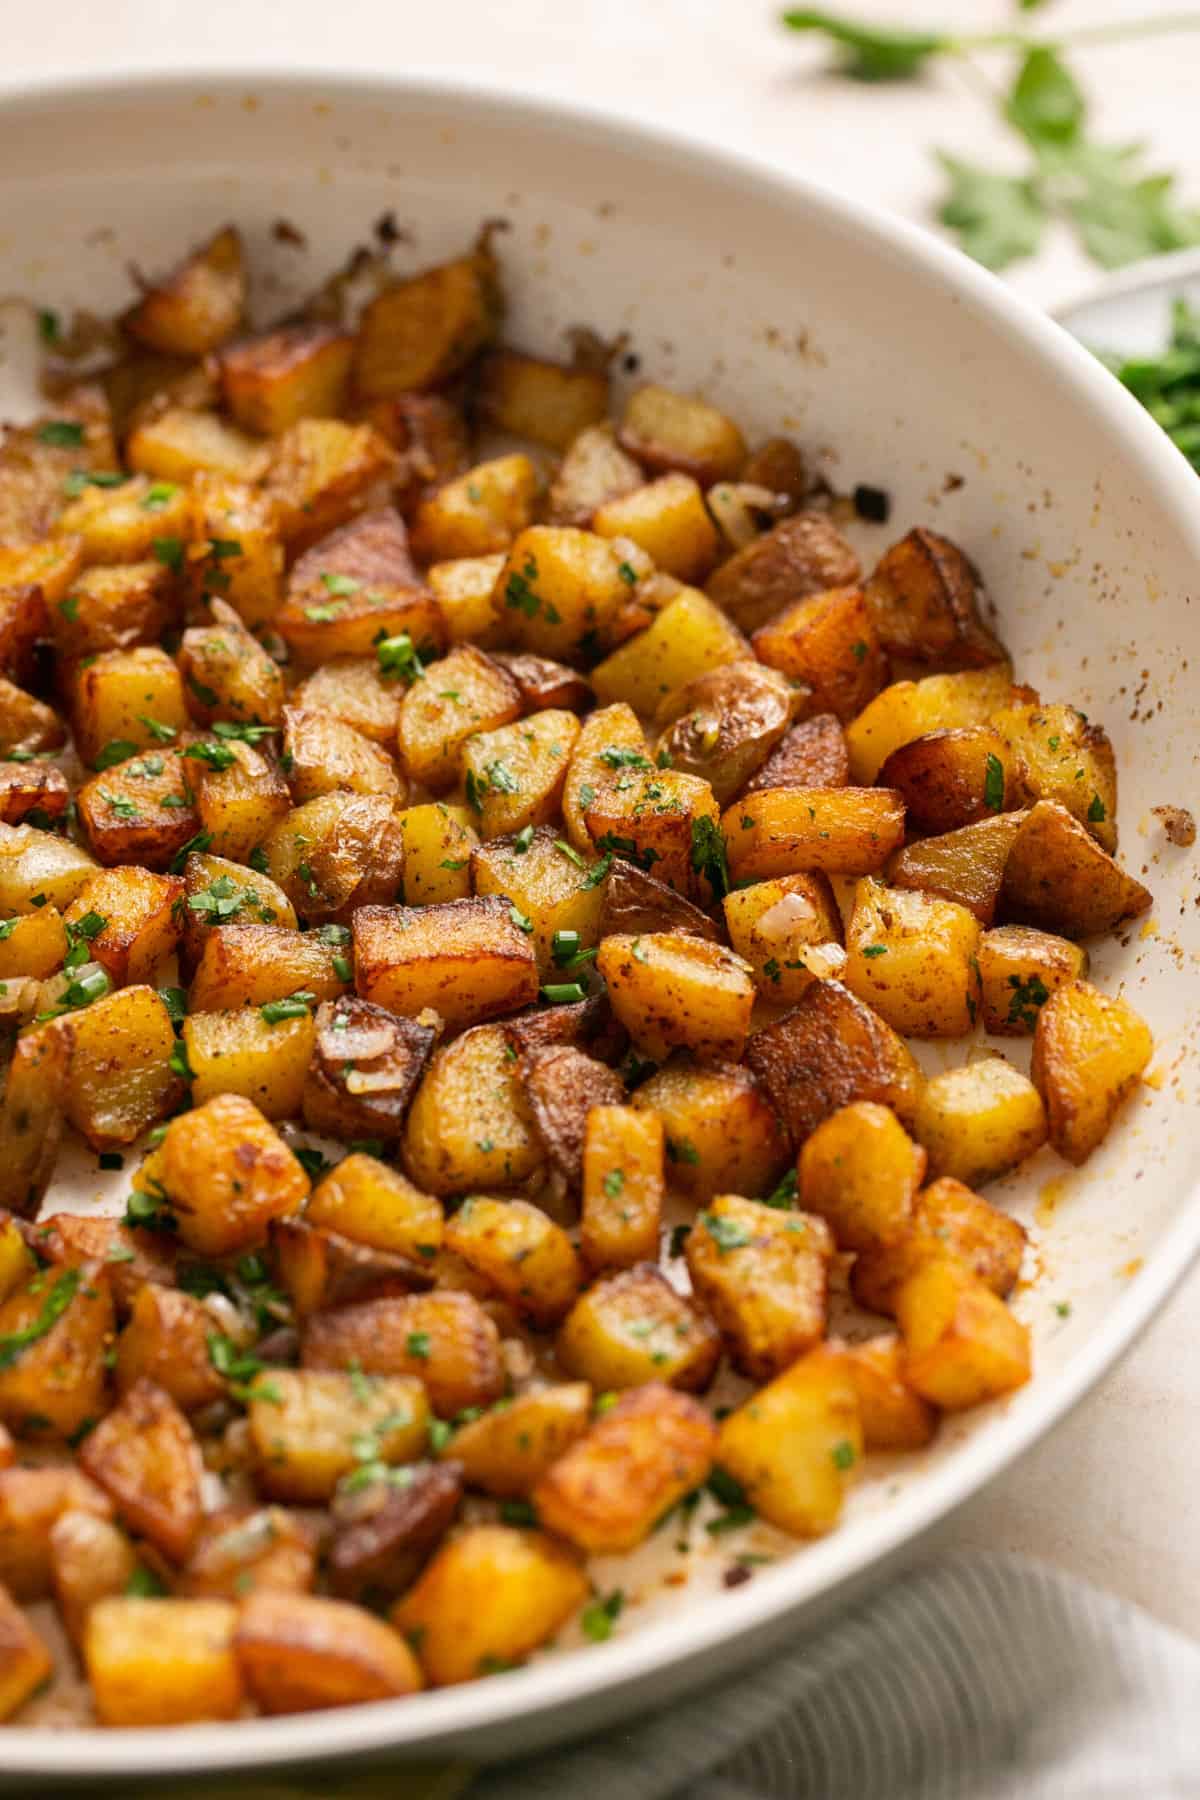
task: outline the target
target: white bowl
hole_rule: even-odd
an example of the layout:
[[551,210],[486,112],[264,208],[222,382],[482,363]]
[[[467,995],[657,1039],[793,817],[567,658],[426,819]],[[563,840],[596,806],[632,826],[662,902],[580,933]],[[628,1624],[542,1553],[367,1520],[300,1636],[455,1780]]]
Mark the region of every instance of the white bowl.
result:
[[[330,1714],[136,1733],[3,1731],[0,1782],[26,1792],[39,1777],[59,1791],[70,1778],[318,1763],[323,1758],[524,1752],[631,1715],[760,1657],[913,1553],[922,1535],[1051,1427],[1112,1364],[1181,1277],[1200,1241],[1192,990],[1200,932],[1191,854],[1167,847],[1149,808],[1194,800],[1199,684],[1189,662],[1200,551],[1200,484],[1159,431],[1084,349],[977,267],[930,238],[771,170],[618,120],[458,87],[402,82],[216,76],[57,89],[7,99],[0,109],[0,293],[33,294],[42,305],[115,307],[129,296],[128,261],[153,269],[226,218],[238,220],[274,281],[263,311],[277,310],[335,264],[387,209],[413,234],[412,267],[459,250],[484,218],[503,215],[513,341],[554,351],[572,323],[628,332],[647,372],[708,394],[756,432],[792,430],[840,482],[882,485],[895,499],[890,537],[923,520],[961,542],[982,566],[1020,672],[1053,698],[1072,698],[1109,727],[1121,767],[1123,857],[1155,888],[1157,923],[1096,947],[1100,982],[1123,985],[1156,1028],[1161,1085],[1149,1086],[1084,1172],[1065,1174],[1049,1153],[999,1193],[1034,1229],[1042,1275],[1019,1302],[1036,1335],[1036,1379],[1009,1404],[953,1423],[933,1451],[864,1486],[843,1528],[733,1591],[710,1593],[599,1645],[466,1687]],[[307,234],[303,253],[271,236],[280,216]]]

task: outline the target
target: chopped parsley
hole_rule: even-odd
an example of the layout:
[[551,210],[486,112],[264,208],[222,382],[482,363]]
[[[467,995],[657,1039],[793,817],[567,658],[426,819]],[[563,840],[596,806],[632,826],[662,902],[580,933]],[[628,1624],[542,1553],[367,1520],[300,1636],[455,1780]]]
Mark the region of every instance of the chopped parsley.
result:
[[749,1245],[753,1238],[745,1226],[732,1219],[709,1212],[699,1214],[698,1221],[717,1245],[719,1252],[723,1255],[733,1250]]
[[85,442],[85,433],[83,425],[79,422],[67,420],[50,420],[40,426],[37,432],[37,439],[43,444],[58,448],[81,448]]
[[591,1641],[598,1642],[605,1641],[610,1637],[615,1623],[624,1608],[624,1595],[621,1589],[615,1589],[608,1596],[594,1598],[581,1612],[580,1621],[583,1632]]
[[424,665],[408,633],[403,632],[381,639],[376,646],[376,653],[380,673],[385,677],[396,676],[410,686],[415,681],[424,677]]
[[1050,996],[1050,992],[1039,974],[1035,972],[1025,979],[1015,974],[1008,977],[1009,987],[1013,990],[1009,996],[1008,1024],[1033,1030],[1037,1023],[1038,1013]]
[[985,766],[984,802],[987,809],[994,812],[999,812],[1003,809],[1005,789],[1005,774],[1002,762],[994,753],[988,753]]
[[98,773],[127,760],[137,753],[138,745],[129,740],[117,739],[109,742],[98,753],[94,761],[94,768]]
[[726,843],[718,823],[706,816],[692,820],[690,864],[696,873],[705,875],[718,899],[729,893],[730,881]]
[[55,1279],[36,1317],[17,1331],[0,1335],[0,1370],[11,1367],[25,1349],[48,1334],[72,1302],[83,1279],[83,1271],[76,1266],[65,1270]]
[[540,989],[541,997],[550,1004],[572,1005],[582,1002],[588,997],[582,984],[576,983],[559,983],[543,985]]
[[199,741],[186,747],[183,753],[184,757],[199,762],[216,771],[221,771],[233,766],[237,759],[236,755],[227,744]]

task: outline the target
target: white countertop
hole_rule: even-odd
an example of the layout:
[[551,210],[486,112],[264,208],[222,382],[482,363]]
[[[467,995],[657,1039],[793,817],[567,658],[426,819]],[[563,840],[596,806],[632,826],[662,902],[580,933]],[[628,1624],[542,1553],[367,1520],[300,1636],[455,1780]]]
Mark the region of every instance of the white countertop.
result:
[[[771,0],[440,0],[336,0],[105,0],[58,0],[57,6],[7,6],[0,88],[33,78],[205,66],[398,69],[417,67],[501,80],[560,97],[577,97],[703,132],[712,140],[746,147],[841,190],[926,222],[941,179],[929,153],[933,144],[1002,169],[1010,152],[979,75],[955,68],[912,87],[864,88],[821,75],[822,52],[776,27]],[[1077,1415],[953,1523],[954,1542],[1021,1550],[1063,1565],[1195,1633],[1200,1595],[1200,1535],[1192,1536],[1191,1504],[1200,1479],[1200,1436],[1189,1413],[1200,1377],[1200,1278],[1197,1272],[1118,1371]],[[1078,54],[1073,61],[1097,96],[1096,124],[1106,140],[1146,139],[1159,166],[1190,174],[1190,198],[1200,201],[1200,155],[1195,138],[1195,80],[1200,44],[1193,39],[1159,39]],[[1016,6],[996,0],[847,0],[848,12],[900,25],[946,25],[964,30],[1014,26]],[[1050,307],[1084,293],[1096,274],[1056,230],[1039,257],[1011,273],[1013,286]],[[1021,16],[1026,26],[1056,31],[1170,10],[1169,0],[1057,0],[1047,11]],[[999,77],[1003,64],[990,60],[980,66]]]

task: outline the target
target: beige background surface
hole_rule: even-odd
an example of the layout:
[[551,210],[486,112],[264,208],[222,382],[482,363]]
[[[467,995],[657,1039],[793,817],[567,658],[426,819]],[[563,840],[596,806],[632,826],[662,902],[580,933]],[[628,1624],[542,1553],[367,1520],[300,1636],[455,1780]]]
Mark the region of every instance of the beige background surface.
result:
[[[54,7],[6,3],[0,89],[27,79],[111,71],[208,66],[453,70],[564,98],[576,96],[750,149],[834,188],[925,222],[940,184],[930,145],[1003,167],[1012,151],[991,112],[991,86],[1003,79],[1004,59],[992,57],[939,74],[918,86],[867,89],[826,77],[821,52],[776,27],[768,0],[413,0],[105,0],[59,0]],[[1200,1626],[1200,1534],[1194,1528],[1194,1496],[1200,1485],[1200,1275],[1195,1275],[1113,1378],[1072,1420],[953,1524],[954,1542],[1022,1550],[1075,1570],[1194,1633]],[[1200,150],[1195,127],[1200,35],[1079,52],[1075,63],[1096,98],[1096,128],[1106,139],[1147,139],[1160,166],[1180,170],[1200,202]],[[1011,25],[1017,9],[985,0],[853,0],[852,11],[899,24],[942,23],[963,30]],[[1096,277],[1064,235],[1053,234],[1040,256],[1009,278],[1028,297],[1050,308],[1083,294]],[[1054,0],[1034,21],[1045,31],[1133,19],[1168,8],[1169,0]]]

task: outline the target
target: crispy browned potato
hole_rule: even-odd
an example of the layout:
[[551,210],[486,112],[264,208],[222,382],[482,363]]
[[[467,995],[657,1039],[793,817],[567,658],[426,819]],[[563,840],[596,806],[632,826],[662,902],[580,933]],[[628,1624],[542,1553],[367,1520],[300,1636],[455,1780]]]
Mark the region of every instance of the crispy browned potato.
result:
[[266,874],[257,867],[251,876],[243,865],[227,858],[192,851],[187,857],[183,872],[185,900],[179,911],[182,923],[181,963],[186,973],[194,972],[209,934],[219,925],[240,923],[284,926],[295,932],[296,914],[284,891]]
[[928,1151],[930,1172],[936,1176],[951,1176],[971,1187],[985,1184],[1032,1155],[1047,1138],[1046,1116],[1038,1092],[1027,1078],[997,1054],[946,1070],[930,1078],[922,1095],[913,1126],[914,1133]]
[[413,546],[420,559],[431,562],[485,556],[505,551],[521,531],[531,524],[542,484],[536,467],[526,454],[518,452],[479,463],[422,498],[412,516]]
[[556,1342],[556,1356],[566,1372],[589,1382],[594,1389],[606,1391],[639,1387],[652,1381],[693,1392],[704,1391],[711,1381],[721,1354],[721,1336],[709,1319],[673,1288],[654,1263],[643,1263],[596,1280],[577,1301],[562,1324]]
[[9,757],[14,750],[32,752],[52,750],[65,743],[67,733],[65,724],[52,707],[28,693],[0,674],[0,752]]
[[132,649],[104,651],[80,668],[74,680],[71,707],[76,746],[83,761],[94,767],[98,755],[113,743],[127,743],[134,749],[152,749],[162,736],[146,720],[173,736],[189,723],[181,671],[172,658],[159,648],[140,646]]
[[713,1462],[717,1433],[709,1414],[696,1400],[656,1381],[628,1391],[548,1469],[533,1490],[533,1502],[543,1525],[589,1553],[610,1554],[635,1548],[671,1506],[706,1479]]
[[367,505],[381,483],[395,477],[399,461],[384,437],[372,426],[327,418],[298,420],[276,440],[265,489],[276,505],[281,533],[288,549],[296,553],[321,539]]
[[706,486],[718,480],[737,480],[748,454],[741,432],[731,419],[703,400],[652,384],[637,387],[627,400],[619,432],[620,442],[643,466],[656,473],[680,470]]
[[185,686],[187,709],[200,724],[208,724],[216,719],[278,724],[282,718],[284,687],[281,668],[243,624],[234,608],[215,596],[208,602],[212,623],[186,630],[179,649],[179,669]]
[[847,786],[829,789],[794,787],[756,791],[735,801],[722,815],[721,828],[726,841],[730,874],[737,881],[816,870],[847,875],[864,875],[879,871],[904,838],[905,812],[901,795],[885,788]]
[[70,1264],[93,1260],[104,1265],[118,1318],[127,1319],[144,1283],[151,1283],[163,1288],[172,1288],[177,1278],[177,1246],[168,1233],[126,1226],[118,1217],[62,1213],[42,1217],[33,1231],[37,1252],[57,1263]]
[[859,1252],[852,1273],[852,1291],[857,1302],[867,1310],[890,1314],[899,1284],[925,1262],[947,1256],[959,1262],[1001,1298],[1009,1294],[1017,1282],[1025,1248],[1025,1233],[1019,1223],[953,1178],[935,1180],[918,1195],[909,1229],[900,1240]]
[[393,1294],[402,1294],[432,1286],[434,1272],[428,1263],[359,1243],[337,1232],[318,1228],[304,1219],[274,1220],[269,1231],[278,1282],[290,1296],[298,1317],[323,1309]]
[[416,907],[358,906],[353,916],[357,992],[374,1003],[411,1016],[430,1006],[451,1026],[475,1024],[533,1002],[538,997],[538,965],[527,932],[513,920],[513,907],[497,896]]
[[999,1397],[1026,1383],[1031,1375],[1031,1349],[1029,1331],[988,1287],[956,1261],[942,1259],[925,1262],[898,1287],[894,1304],[903,1342],[902,1372],[905,1383],[921,1397],[946,1410],[962,1410]]
[[936,896],[890,887],[869,878],[856,883],[853,909],[846,925],[845,985],[899,1032],[918,1037],[962,1037],[971,1029],[979,1013],[978,952],[981,934],[978,920],[967,908]]
[[408,788],[392,757],[358,729],[333,715],[285,706],[283,718],[283,759],[293,800],[298,806],[309,800],[337,791],[369,795],[385,795],[403,806]]
[[471,855],[479,843],[469,807],[436,802],[407,807],[399,816],[404,852],[403,898],[410,906],[469,898],[472,892]]
[[390,749],[395,747],[403,689],[400,683],[384,676],[376,654],[370,657],[340,658],[320,667],[307,676],[291,697],[299,708],[342,720],[376,743]]
[[[86,882],[63,915],[68,939],[86,938],[90,957],[101,964],[115,984],[152,982],[166,958],[176,949],[181,933],[185,882],[177,877],[156,875],[136,866],[102,870]],[[86,921],[86,931],[78,930]]]
[[303,933],[285,925],[250,924],[218,925],[207,934],[189,992],[189,1007],[196,1011],[219,1011],[241,1006],[260,1006],[300,992],[310,992],[317,1001],[339,998],[349,984],[342,938],[329,938],[321,930]]
[[667,930],[717,941],[719,934],[713,919],[698,906],[623,856],[614,856],[608,873],[600,888],[601,897],[599,933],[601,937],[615,934],[636,935],[647,932]]
[[1086,949],[1063,938],[1027,926],[1001,926],[983,934],[978,955],[984,1026],[990,1032],[1005,1035],[1033,1035],[1040,1009],[1053,991],[1087,975],[1089,960]]
[[347,1140],[368,1139],[396,1140],[402,1135],[409,1103],[431,1056],[437,1035],[434,1026],[347,995],[338,1001],[322,1003],[316,1014],[314,1050],[303,1081],[302,1107],[308,1128]]
[[697,1063],[685,1055],[677,1055],[639,1087],[630,1099],[634,1110],[655,1113],[663,1124],[667,1174],[672,1185],[700,1201],[720,1192],[758,1193],[771,1191],[787,1160],[787,1145],[765,1093],[747,1066],[728,1063]]
[[401,1172],[363,1152],[352,1152],[321,1180],[313,1192],[305,1213],[305,1221],[377,1250],[387,1251],[416,1263],[434,1263],[443,1238],[443,1215],[439,1200],[416,1189]]
[[36,981],[43,981],[61,968],[69,947],[62,916],[57,907],[48,904],[32,912],[6,920],[0,938],[0,981],[25,978]]
[[99,1722],[112,1726],[158,1726],[237,1718],[244,1704],[244,1690],[233,1643],[239,1608],[228,1600],[188,1598],[153,1599],[121,1596],[102,1599],[91,1609],[85,1629],[84,1662]]
[[685,1255],[694,1290],[719,1327],[737,1367],[754,1381],[766,1381],[782,1371],[822,1338],[826,1329],[827,1279],[834,1246],[828,1227],[818,1218],[730,1195],[719,1195],[698,1217],[686,1239]]
[[785,735],[798,709],[801,696],[785,675],[749,659],[741,659],[692,679],[666,697],[657,711],[656,721],[661,731],[655,750],[655,763],[702,778],[708,782],[719,805],[724,806],[746,784]]
[[159,282],[146,285],[141,300],[125,314],[121,322],[126,331],[153,350],[181,357],[200,357],[220,346],[238,328],[244,307],[246,285],[240,235],[234,227],[226,226]]
[[205,1518],[177,1584],[177,1591],[188,1596],[241,1601],[246,1595],[260,1590],[306,1592],[313,1586],[317,1564],[314,1534],[306,1520],[276,1505],[257,1507],[228,1507]]
[[312,1505],[328,1501],[340,1481],[361,1467],[410,1464],[423,1453],[429,1424],[429,1406],[421,1380],[406,1374],[361,1373],[361,1366],[349,1360],[337,1368],[270,1369],[255,1379],[247,1394],[247,1420],[251,1458],[262,1489],[274,1498]]
[[544,1152],[502,1027],[485,1025],[465,1032],[436,1053],[412,1102],[405,1130],[404,1159],[409,1173],[420,1188],[434,1194],[456,1194],[471,1190],[514,1186],[533,1174],[544,1161]]
[[458,1462],[412,1464],[383,1478],[371,1478],[362,1487],[346,1483],[333,1501],[334,1534],[328,1557],[330,1585],[339,1596],[377,1606],[409,1588],[454,1521],[462,1500],[463,1480]]
[[1007,662],[992,662],[987,666],[928,676],[917,681],[899,680],[884,689],[846,728],[852,780],[872,783],[889,754],[916,738],[937,730],[986,724],[996,710],[1008,704],[1012,696],[1012,671]]
[[751,642],[758,658],[809,690],[812,710],[831,713],[843,722],[855,717],[887,682],[887,664],[877,638],[862,588],[847,585],[796,600],[755,632]]
[[57,1020],[48,1025],[29,1029],[19,1036],[6,1075],[0,1112],[0,1205],[22,1217],[35,1214],[54,1169],[62,1133],[73,1045],[73,1030],[69,1021]]
[[880,639],[887,654],[946,669],[965,669],[983,666],[1003,658],[1003,648],[979,615],[985,597],[978,571],[954,543],[925,528],[916,528],[887,551],[864,587]]
[[444,1246],[484,1280],[488,1287],[536,1326],[547,1327],[557,1323],[573,1305],[583,1277],[576,1252],[567,1234],[538,1207],[519,1199],[507,1200],[470,1195],[445,1222]]
[[0,1304],[0,1421],[19,1434],[68,1439],[86,1423],[101,1416],[105,1403],[105,1372],[103,1357],[114,1329],[111,1291],[103,1269],[97,1263],[85,1262],[66,1267],[44,1280],[36,1275]]
[[619,1105],[625,1098],[624,1082],[612,1069],[574,1046],[562,1044],[533,1049],[521,1059],[519,1070],[535,1125],[551,1164],[576,1192],[582,1184],[585,1134],[588,1119],[594,1107]]
[[1078,1166],[1083,1163],[1105,1138],[1124,1100],[1135,1091],[1153,1053],[1153,1037],[1143,1018],[1122,998],[1107,996],[1086,981],[1077,980],[1057,990],[1040,1010],[1035,1031],[1031,1074],[1045,1104],[1050,1142],[1060,1155]]
[[246,430],[266,436],[276,436],[303,417],[327,417],[343,411],[354,348],[353,336],[328,323],[312,322],[281,327],[262,336],[242,340],[223,349],[218,359],[222,398],[233,419]]
[[650,556],[656,567],[683,582],[703,581],[720,556],[720,540],[704,502],[701,488],[693,477],[681,472],[669,472],[623,496],[608,500],[596,508],[592,518],[592,531],[607,539],[628,539]]
[[183,567],[193,603],[203,605],[205,597],[216,593],[230,605],[249,628],[261,626],[271,619],[280,604],[284,555],[274,506],[269,497],[247,481],[232,479],[229,471],[201,471],[191,480],[190,547]]
[[578,657],[608,641],[611,629],[630,592],[619,550],[602,535],[565,526],[535,525],[521,532],[511,546],[497,579],[495,593],[498,613],[506,639],[543,656]]
[[587,1430],[591,1416],[591,1389],[585,1381],[538,1388],[504,1401],[457,1428],[440,1454],[455,1463],[467,1484],[501,1498],[524,1497],[556,1459]]
[[842,919],[828,876],[818,870],[752,883],[729,892],[722,903],[731,946],[751,967],[761,995],[775,1003],[791,1003],[801,998],[813,979],[841,974],[845,966]]
[[158,992],[147,986],[133,986],[105,995],[80,1010],[72,1020],[73,1047],[65,1102],[68,1119],[96,1151],[103,1151],[133,1143],[144,1131],[166,1117],[179,1096],[179,1080],[169,1064],[176,1042],[168,1009]]
[[187,763],[177,751],[170,749],[145,751],[86,781],[76,794],[80,822],[88,845],[97,860],[106,865],[137,865],[158,871],[173,868],[190,850],[204,845]]
[[720,946],[683,933],[659,932],[632,937],[624,934],[604,938],[595,965],[607,985],[612,1008],[641,1050],[661,1062],[673,1047],[685,1047],[704,1057],[736,1059],[742,1054],[756,990],[748,970],[739,957]]
[[463,752],[468,740],[477,732],[497,729],[519,718],[521,710],[520,690],[511,674],[473,645],[458,645],[438,663],[435,677],[412,683],[405,694],[399,712],[398,740],[401,757],[409,777],[438,792],[460,780]]
[[288,814],[290,797],[281,769],[264,751],[242,742],[216,743],[203,740],[190,744],[183,752],[196,787],[196,809],[201,828],[201,841],[217,855],[238,860],[248,860],[262,839],[271,836],[271,827]]
[[1140,915],[1153,904],[1149,889],[1119,866],[1074,817],[1054,801],[1039,801],[1024,817],[1005,861],[1000,904],[1007,918],[1075,938],[1085,938],[1113,930],[1126,919]]
[[754,631],[790,602],[858,582],[861,571],[859,557],[826,514],[801,512],[781,522],[723,563],[709,581],[708,592],[746,631]]
[[938,1427],[936,1410],[909,1387],[904,1378],[904,1359],[901,1339],[895,1334],[886,1334],[860,1343],[842,1346],[845,1363],[857,1394],[865,1450],[918,1450],[932,1441]]
[[226,1387],[208,1355],[208,1337],[219,1329],[214,1315],[198,1300],[184,1292],[156,1283],[146,1282],[137,1290],[128,1321],[117,1340],[114,1379],[119,1393],[125,1394],[143,1379],[158,1385],[183,1412],[195,1412],[223,1397]]
[[458,372],[495,335],[504,307],[496,259],[488,247],[485,235],[471,253],[388,286],[372,300],[363,313],[356,345],[354,379],[357,392],[369,401],[440,385]]
[[467,801],[479,818],[479,828],[485,840],[515,833],[529,826],[547,825],[559,815],[569,755],[580,728],[574,713],[550,708],[510,725],[474,734],[465,743],[461,758]]
[[251,1101],[269,1119],[285,1119],[299,1114],[306,1072],[313,1055],[317,1028],[306,1006],[297,1016],[279,1019],[254,1007],[219,1013],[192,1013],[183,1022],[182,1037],[192,1078],[191,1095],[194,1106],[224,1094],[239,1094]]
[[805,1208],[827,1220],[840,1249],[862,1250],[895,1241],[907,1233],[915,1199],[925,1173],[927,1157],[923,1148],[909,1138],[890,1108],[868,1101],[857,1101],[838,1110],[820,1123],[801,1147],[798,1169],[800,1199]]
[[185,1560],[198,1530],[202,1511],[200,1447],[188,1423],[168,1394],[149,1379],[141,1378],[124,1395],[116,1407],[88,1434],[79,1452],[80,1466],[112,1499],[120,1515],[134,1532],[147,1537],[174,1562]]
[[309,1318],[301,1338],[304,1368],[345,1370],[355,1358],[366,1374],[417,1376],[425,1384],[434,1412],[449,1418],[467,1407],[486,1405],[497,1399],[506,1385],[499,1335],[493,1322],[471,1295],[453,1290],[366,1302]]
[[271,877],[285,890],[297,913],[306,923],[349,924],[357,911],[379,907],[393,899],[402,881],[404,842],[398,813],[390,796],[334,792],[318,797],[287,813],[266,836],[261,848]]
[[111,1520],[76,1506],[59,1514],[50,1531],[51,1576],[55,1603],[76,1649],[82,1649],[88,1615],[93,1605],[103,1599],[124,1594],[138,1567],[138,1559],[128,1538]]
[[480,360],[475,400],[481,414],[498,429],[547,444],[554,449],[564,451],[579,434],[606,418],[609,380],[604,370],[569,366],[507,349],[496,349]]
[[878,782],[899,792],[905,801],[908,830],[924,835],[945,834],[1019,805],[1019,768],[1006,741],[993,726],[983,725],[930,732],[892,751],[879,770]]
[[68,1466],[6,1467],[0,1473],[0,1584],[20,1602],[42,1599],[51,1591],[54,1564],[52,1530],[61,1517],[89,1517],[104,1521],[111,1519],[113,1507],[106,1493],[76,1468]]
[[170,570],[158,560],[142,560],[109,566],[93,565],[74,579],[68,598],[49,609],[48,628],[59,654],[70,662],[93,654],[154,643],[164,634],[173,613],[173,580]]
[[4,1587],[0,1585],[0,1720],[6,1719],[53,1675],[54,1663],[49,1650],[26,1615],[10,1596]]
[[287,598],[272,621],[297,660],[309,667],[332,658],[372,655],[378,643],[404,633],[426,658],[445,646],[447,631],[440,607],[421,581],[410,556],[406,529],[398,514],[390,506],[363,514],[316,543],[299,558],[288,577]]
[[664,1128],[660,1116],[620,1104],[595,1104],[587,1112],[584,1133],[582,1171],[581,1251],[591,1270],[624,1268],[657,1258],[664,1189]]
[[832,1346],[820,1345],[809,1351],[722,1421],[717,1448],[717,1462],[741,1485],[751,1506],[773,1525],[798,1537],[814,1537],[829,1531],[837,1522],[849,1482],[862,1459],[863,1435],[856,1386],[842,1354]]
[[1008,746],[1008,759],[1018,772],[1022,804],[1044,800],[1057,802],[1084,824],[1105,850],[1114,855],[1117,847],[1117,771],[1112,745],[1104,728],[1070,705],[1044,705],[1037,701],[1015,701],[995,714],[992,725]]
[[984,926],[991,925],[999,901],[1006,862],[1017,833],[1028,814],[1012,811],[936,837],[912,842],[896,853],[887,864],[885,875],[889,885],[942,897],[967,908]]
[[181,1241],[202,1255],[222,1255],[244,1250],[264,1241],[270,1220],[298,1211],[311,1186],[303,1167],[257,1107],[240,1095],[225,1093],[172,1120],[161,1145],[161,1180],[176,1218]]
[[709,783],[701,777],[669,770],[644,772],[633,767],[601,787],[585,810],[586,829],[598,852],[621,854],[668,885],[698,901],[706,898],[711,890],[711,858],[722,861],[719,808]]
[[[665,603],[645,628],[630,636],[591,672],[597,698],[604,704],[624,702],[642,717],[653,717],[662,701],[687,683],[712,670],[748,657],[748,645],[740,630],[720,608],[698,589],[684,586]],[[685,481],[684,477],[663,477],[663,483]]]

